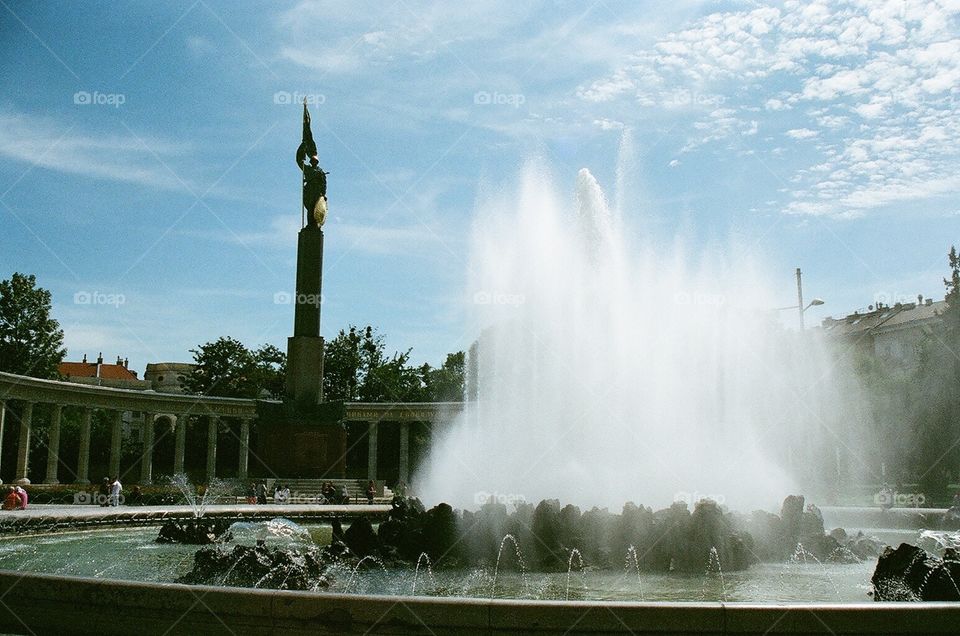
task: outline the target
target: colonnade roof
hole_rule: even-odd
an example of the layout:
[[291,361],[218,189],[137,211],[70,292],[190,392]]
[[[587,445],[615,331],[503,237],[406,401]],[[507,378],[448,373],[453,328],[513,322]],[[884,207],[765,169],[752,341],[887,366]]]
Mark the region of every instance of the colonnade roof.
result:
[[[258,400],[238,398],[201,396],[99,386],[63,381],[41,379],[0,372],[0,400],[18,400],[103,409],[184,415],[216,415],[224,417],[256,418]],[[463,402],[371,403],[352,402],[344,404],[346,421],[393,421],[397,422],[430,421],[453,416],[462,410]]]

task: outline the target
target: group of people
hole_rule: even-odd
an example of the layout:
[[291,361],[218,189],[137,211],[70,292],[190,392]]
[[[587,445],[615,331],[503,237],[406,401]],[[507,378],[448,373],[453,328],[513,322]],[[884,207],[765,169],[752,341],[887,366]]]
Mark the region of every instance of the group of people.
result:
[[[264,504],[268,503],[268,490],[266,482],[261,482],[257,484],[251,483],[247,491],[246,499],[248,504]],[[280,504],[285,504],[290,502],[291,491],[287,485],[277,484],[274,489],[273,496],[273,503]]]
[[348,504],[350,500],[349,494],[345,485],[342,485],[339,491],[336,488],[331,482],[328,481],[323,483],[321,487],[322,503],[329,504]]
[[[342,485],[338,488],[331,481],[325,481],[321,486],[321,504],[341,505],[350,503],[351,499],[346,485]],[[268,487],[266,482],[250,483],[245,499],[248,504],[268,504]],[[278,504],[290,503],[291,492],[288,486],[279,483],[274,486],[273,497],[273,503]],[[370,480],[367,485],[365,493],[368,504],[373,504],[378,494],[378,489],[375,481]]]
[[98,493],[98,500],[101,507],[115,506],[119,506],[123,488],[118,476],[112,478],[104,477],[100,485]]
[[7,487],[7,492],[2,505],[2,510],[26,510],[29,498],[25,489],[18,485]]

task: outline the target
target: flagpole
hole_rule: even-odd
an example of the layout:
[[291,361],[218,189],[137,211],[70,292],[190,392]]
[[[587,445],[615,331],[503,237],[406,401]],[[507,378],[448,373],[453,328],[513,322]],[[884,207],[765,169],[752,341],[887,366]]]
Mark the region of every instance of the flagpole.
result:
[[[301,170],[300,174],[301,178],[300,188],[299,189],[300,195],[299,199],[300,203],[299,205],[301,214],[301,230],[306,226],[306,219],[305,208],[303,204],[303,167],[304,166],[300,165]],[[303,102],[304,114],[304,118],[306,118],[306,112],[307,100],[305,96]]]

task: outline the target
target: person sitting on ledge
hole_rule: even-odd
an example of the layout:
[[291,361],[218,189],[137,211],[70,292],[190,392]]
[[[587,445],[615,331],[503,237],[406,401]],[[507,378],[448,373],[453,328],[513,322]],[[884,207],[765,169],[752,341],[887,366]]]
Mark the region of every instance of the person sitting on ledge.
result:
[[109,477],[104,477],[99,487],[97,501],[101,507],[107,507],[109,504],[111,484]]
[[2,505],[2,510],[14,510],[19,508],[20,503],[20,499],[15,490],[12,486],[7,488],[7,492]]
[[15,485],[14,489],[19,499],[19,504],[18,509],[24,510],[26,509],[29,498],[27,491],[19,485]]

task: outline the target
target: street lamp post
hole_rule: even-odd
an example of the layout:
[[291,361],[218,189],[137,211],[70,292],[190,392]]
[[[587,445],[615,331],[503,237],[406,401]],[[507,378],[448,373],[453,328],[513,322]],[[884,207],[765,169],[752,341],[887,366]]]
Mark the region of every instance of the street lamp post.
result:
[[796,270],[797,294],[798,298],[798,304],[799,316],[801,331],[805,329],[804,312],[805,312],[803,300],[802,287],[802,277],[801,270],[798,266]]
[[804,306],[802,288],[802,276],[801,269],[798,267],[796,270],[797,292],[798,302],[797,306],[790,306],[777,308],[777,310],[798,309],[801,331],[805,329],[804,315],[806,310],[813,306],[823,305],[825,301],[818,297],[814,298],[806,305]]

